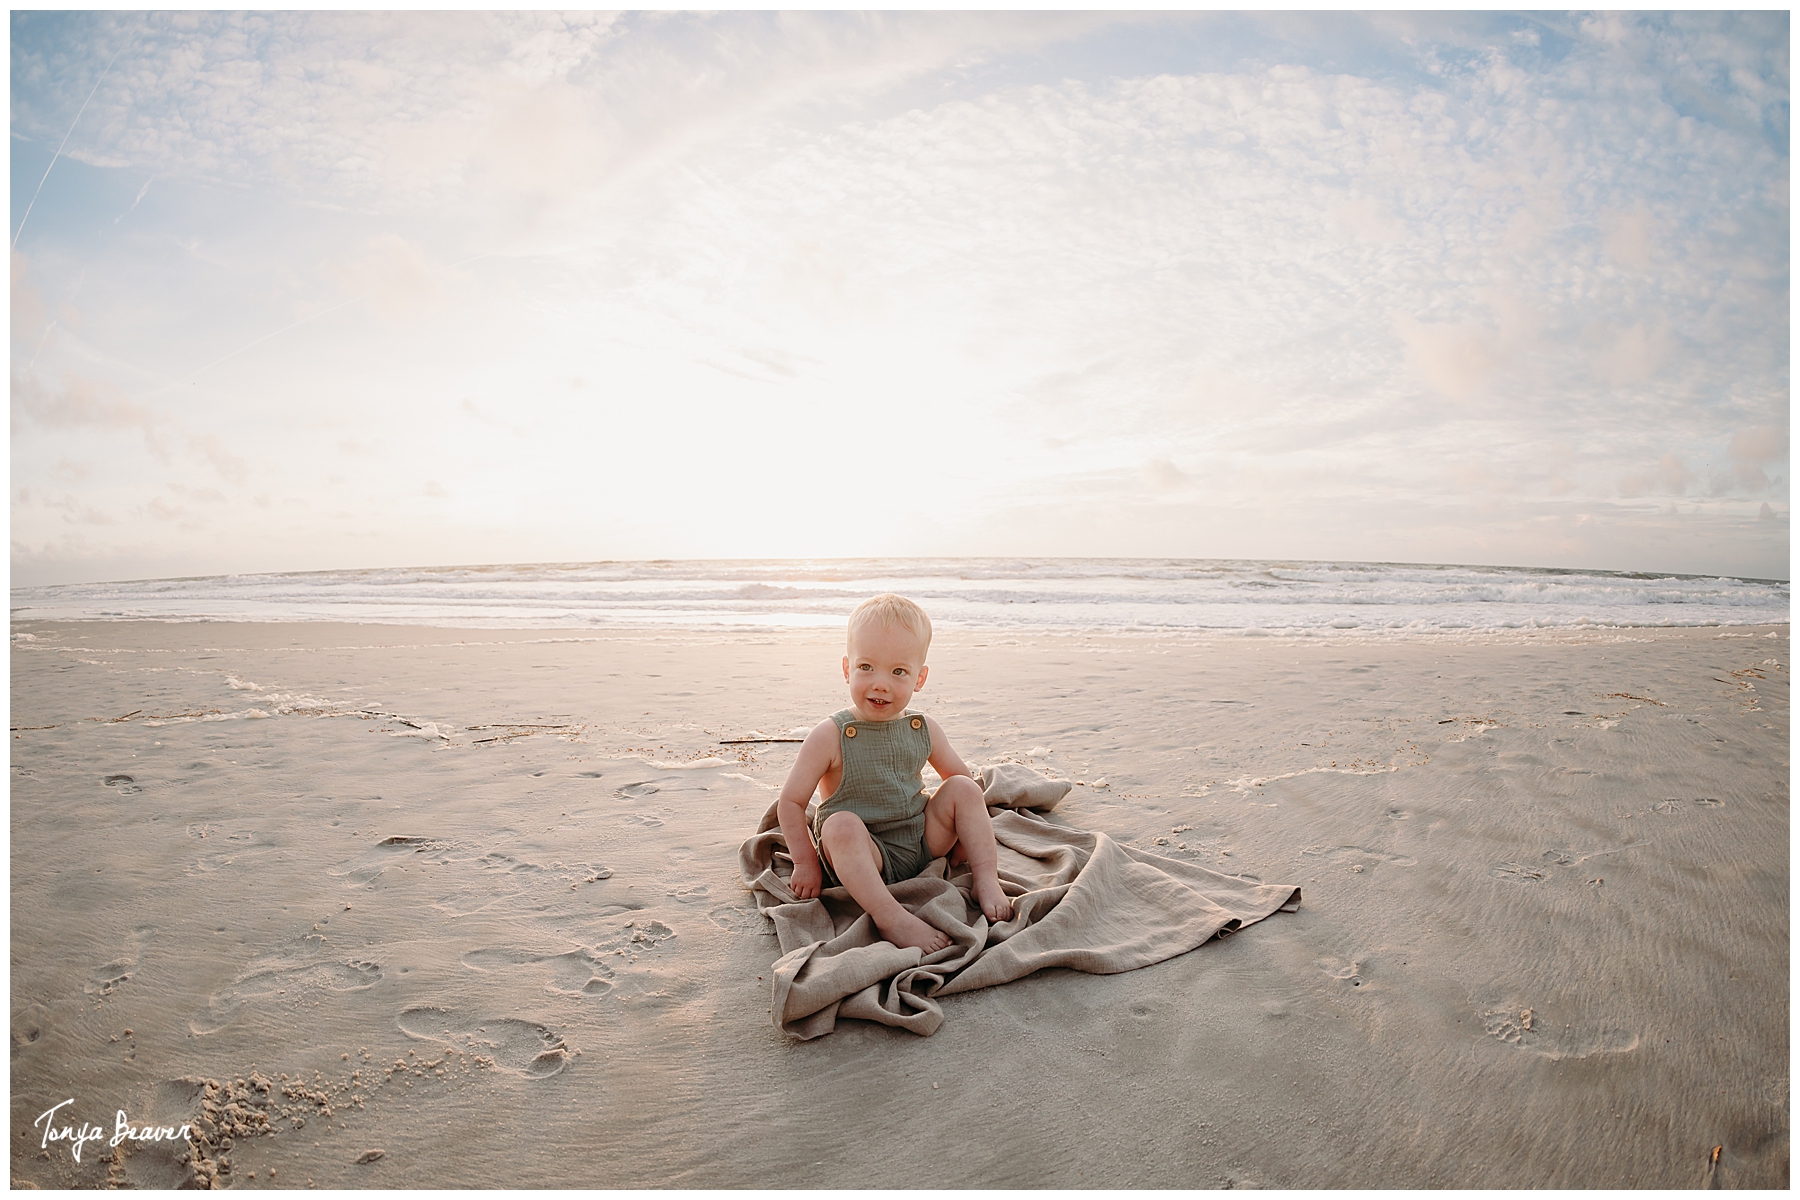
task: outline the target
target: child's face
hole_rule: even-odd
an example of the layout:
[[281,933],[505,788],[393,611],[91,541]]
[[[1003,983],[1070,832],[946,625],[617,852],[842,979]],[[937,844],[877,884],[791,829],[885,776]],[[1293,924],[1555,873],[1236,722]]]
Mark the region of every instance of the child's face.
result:
[[843,667],[853,707],[863,719],[875,721],[892,720],[901,715],[913,694],[924,685],[928,671],[920,638],[903,626],[873,621],[851,631]]

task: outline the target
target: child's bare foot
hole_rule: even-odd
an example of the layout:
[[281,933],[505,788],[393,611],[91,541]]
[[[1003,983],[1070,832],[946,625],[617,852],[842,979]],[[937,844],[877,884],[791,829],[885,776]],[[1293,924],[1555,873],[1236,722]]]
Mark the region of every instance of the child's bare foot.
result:
[[875,922],[887,940],[900,947],[917,947],[927,955],[950,945],[950,939],[942,932],[907,910],[899,907],[897,916]]
[[1014,914],[1014,908],[1010,899],[1005,894],[997,878],[984,879],[977,877],[973,885],[974,899],[990,922],[1010,920]]

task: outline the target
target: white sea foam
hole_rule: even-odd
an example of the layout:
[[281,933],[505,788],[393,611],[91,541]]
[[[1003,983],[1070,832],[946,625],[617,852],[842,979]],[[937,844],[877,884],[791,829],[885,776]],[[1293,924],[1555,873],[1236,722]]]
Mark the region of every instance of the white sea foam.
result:
[[211,712],[175,715],[163,718],[146,719],[143,723],[149,727],[160,727],[164,725],[190,722],[194,721],[209,722],[270,719],[272,714],[264,709],[251,707],[246,709],[228,712]]
[[204,578],[13,589],[14,620],[329,621],[464,628],[599,629],[640,626],[793,627],[839,626],[855,603],[878,591],[899,591],[924,604],[939,628],[1003,631],[1156,631],[1347,637],[1574,627],[1722,626],[1788,623],[1790,587],[1785,581],[1528,568],[1232,560],[1020,559],[989,558],[798,561],[674,561],[365,570]]

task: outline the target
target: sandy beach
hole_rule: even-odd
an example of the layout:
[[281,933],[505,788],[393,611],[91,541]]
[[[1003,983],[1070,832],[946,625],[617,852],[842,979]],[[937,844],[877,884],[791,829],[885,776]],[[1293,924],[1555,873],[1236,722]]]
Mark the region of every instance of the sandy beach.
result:
[[[919,698],[971,763],[1024,762],[1077,783],[1053,818],[1216,871],[1303,886],[1302,906],[1154,966],[1107,977],[1058,969],[944,1001],[944,1026],[931,1038],[852,1020],[813,1042],[790,1041],[769,1017],[775,937],[741,885],[737,858],[793,759],[794,745],[721,740],[787,733],[843,706],[840,631],[640,630],[594,636],[324,624],[14,622],[11,689],[12,1180],[17,1185],[738,1187],[1786,1187],[1789,1180],[1788,627],[1549,631],[1371,640],[940,632]],[[108,1144],[120,1109],[137,1125],[194,1124],[196,1140]],[[45,1124],[105,1127],[75,1160],[69,1141],[41,1143]]]

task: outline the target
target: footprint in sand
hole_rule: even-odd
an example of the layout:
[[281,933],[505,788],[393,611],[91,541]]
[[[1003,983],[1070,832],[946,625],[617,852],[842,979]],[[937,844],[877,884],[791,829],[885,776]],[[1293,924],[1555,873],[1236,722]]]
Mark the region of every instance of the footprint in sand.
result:
[[664,894],[683,903],[694,904],[706,902],[709,896],[710,888],[706,885],[697,885],[668,891]]
[[623,817],[623,823],[640,825],[649,828],[661,827],[664,822],[653,814],[643,813],[633,813]]
[[327,870],[329,874],[344,879],[347,884],[358,886],[370,884],[390,866],[403,857],[418,854],[431,855],[434,861],[446,862],[453,844],[447,841],[426,837],[404,836],[391,836],[378,842],[369,850],[349,861]]
[[550,868],[562,878],[576,882],[589,883],[598,882],[611,878],[613,874],[612,870],[601,865],[588,862],[564,863],[553,861]]
[[1500,1004],[1488,1008],[1479,1015],[1485,1033],[1503,1043],[1558,1061],[1629,1052],[1637,1048],[1641,1038],[1628,1031],[1610,1027],[1576,1029],[1573,1024],[1559,1021],[1520,1004]]
[[[1583,864],[1596,859],[1604,859],[1636,848],[1633,844],[1601,850],[1579,851],[1568,849],[1552,849],[1544,851],[1539,860],[1540,867],[1547,872],[1549,868]],[[1502,867],[1518,864],[1501,864]],[[1530,880],[1519,880],[1523,882],[1534,882]]]
[[1329,956],[1316,960],[1315,965],[1331,978],[1355,987],[1361,987],[1365,982],[1370,964],[1368,960],[1347,960]]
[[699,998],[700,992],[699,981],[671,973],[645,969],[630,972],[620,976],[611,999],[628,1008],[646,1010],[660,1010],[677,1008]]
[[1365,873],[1383,865],[1409,867],[1417,864],[1417,860],[1411,857],[1387,853],[1353,845],[1315,846],[1303,849],[1301,853],[1306,856],[1321,857],[1333,863],[1347,868],[1354,873]]
[[655,920],[634,920],[628,922],[611,937],[596,944],[598,948],[604,950],[623,948],[631,951],[654,948],[666,941],[677,936],[676,931],[662,922]]
[[[609,955],[617,970],[612,998],[631,1007],[646,1008],[670,1008],[687,1003],[699,995],[697,979],[679,973],[655,969],[650,964],[663,958],[672,949],[665,944],[677,936],[676,931],[660,921],[639,918],[628,922],[610,937],[597,943],[594,949],[603,959]],[[640,967],[639,960],[649,960]]]
[[249,1001],[276,998],[288,1003],[296,1003],[317,994],[366,990],[380,980],[382,973],[378,964],[366,961],[342,961],[269,968],[248,972],[210,998],[206,1007],[189,1021],[189,1028],[196,1035],[210,1034],[229,1024]]
[[[126,1143],[116,1150],[110,1186],[135,1189],[174,1190],[206,1185],[198,1178],[193,1162],[194,1144],[186,1138]],[[204,1117],[205,1087],[207,1081],[186,1078],[159,1083],[150,1093],[147,1106],[141,1109],[142,1099],[133,1104],[129,1115],[140,1127],[177,1127]],[[197,1131],[195,1141],[204,1145],[212,1157],[219,1154],[216,1143]]]
[[475,864],[480,870],[495,870],[522,877],[548,873],[566,882],[577,883],[598,882],[612,877],[612,869],[589,862],[564,863],[560,861],[553,861],[547,866],[497,851],[482,855]]
[[658,793],[660,789],[656,784],[649,782],[640,782],[626,785],[616,789],[616,794],[622,798],[634,799]]
[[499,852],[489,852],[476,860],[476,867],[485,870],[499,870],[514,874],[528,874],[540,872],[543,868],[538,864],[519,859],[513,856]]
[[1659,813],[1671,814],[1680,810],[1682,802],[1674,797],[1657,802],[1652,805],[1653,810]]
[[239,831],[224,836],[217,827],[208,827],[208,832],[196,835],[222,847],[218,852],[203,856],[184,871],[190,877],[214,872],[241,863],[252,863],[264,857],[270,848],[269,844],[251,831]]
[[83,992],[90,996],[109,996],[130,979],[135,971],[144,945],[154,933],[153,928],[145,927],[133,931],[127,939],[118,956],[111,961],[96,968],[92,971],[88,982],[83,985]]
[[131,969],[134,963],[123,960],[115,960],[94,970],[89,981],[83,987],[84,993],[91,995],[109,995],[130,978]]
[[618,900],[604,904],[593,910],[591,915],[597,918],[606,918],[644,910],[648,905],[642,901]]
[[[587,883],[597,883],[612,878],[612,867],[604,867],[596,862],[552,862],[547,866],[500,853],[491,853],[475,860],[475,868],[499,874],[504,883],[484,882],[447,894],[431,906],[458,918],[488,909],[502,909],[531,894],[542,897],[542,891],[533,892],[533,888],[558,880],[571,889]],[[643,909],[643,905],[613,905],[605,911],[605,917],[630,909]]]
[[11,1024],[11,1058],[16,1061],[22,1053],[40,1041],[51,1018],[50,1010],[42,1004],[31,1003],[13,1013]]
[[512,891],[496,894],[486,889],[476,892],[464,892],[444,896],[432,903],[431,907],[456,919],[488,911],[500,911],[515,907],[525,894],[521,891]]
[[558,994],[595,996],[611,991],[614,985],[610,978],[613,972],[596,954],[580,948],[558,954],[536,954],[509,948],[483,948],[466,953],[461,960],[464,966],[480,972],[502,971],[529,967],[548,974],[547,989]]
[[570,1054],[563,1038],[542,1024],[513,1018],[472,1018],[441,1007],[421,1006],[405,1009],[396,1020],[400,1030],[411,1038],[433,1041],[491,1059],[500,1068],[532,1078],[547,1078],[565,1070]]
[[736,933],[758,933],[774,936],[773,924],[754,909],[735,905],[725,905],[711,910],[707,915],[709,920],[718,927]]
[[137,785],[134,777],[128,774],[110,774],[103,777],[104,786],[115,788],[122,795],[131,795],[140,793],[143,789]]
[[1709,808],[1718,808],[1724,806],[1724,800],[1709,797],[1695,798],[1694,803],[1702,807]]
[[1487,1011],[1482,1014],[1483,1027],[1488,1035],[1508,1044],[1516,1044],[1534,1029],[1534,1013],[1532,1009],[1507,1007]]
[[1514,862],[1504,862],[1495,865],[1489,872],[1491,877],[1521,884],[1536,884],[1547,878],[1547,873],[1540,868]]

